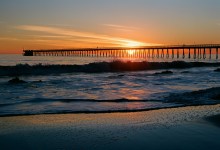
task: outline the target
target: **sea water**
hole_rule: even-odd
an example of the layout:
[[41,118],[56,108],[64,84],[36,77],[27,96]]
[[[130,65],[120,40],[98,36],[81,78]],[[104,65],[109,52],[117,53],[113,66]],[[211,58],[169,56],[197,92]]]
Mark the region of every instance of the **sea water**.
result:
[[[211,61],[214,65],[206,65],[211,62],[206,62],[197,66],[188,65],[180,68],[170,67],[163,68],[164,64],[160,64],[161,68],[158,67],[144,70],[118,70],[98,71],[117,59],[113,58],[83,57],[69,57],[45,56],[27,57],[20,55],[0,55],[0,116],[11,115],[39,114],[56,113],[87,113],[139,111],[182,106],[213,104],[220,103],[215,98],[220,92],[220,72],[216,71],[220,66],[217,60]],[[117,61],[125,62],[129,61],[131,65],[135,66],[136,64],[131,62],[146,62],[150,61],[146,59],[130,59],[132,58],[122,59],[118,58]],[[17,76],[26,83],[9,83],[8,81]],[[161,60],[150,60],[155,62],[166,61],[170,63],[177,60]],[[187,63],[198,61],[199,60],[188,60],[182,64]],[[31,73],[26,71],[31,68]],[[88,67],[88,64],[95,63],[93,64]],[[51,72],[51,65],[53,69]],[[169,71],[168,73],[163,71]],[[84,70],[89,69],[89,71]]]

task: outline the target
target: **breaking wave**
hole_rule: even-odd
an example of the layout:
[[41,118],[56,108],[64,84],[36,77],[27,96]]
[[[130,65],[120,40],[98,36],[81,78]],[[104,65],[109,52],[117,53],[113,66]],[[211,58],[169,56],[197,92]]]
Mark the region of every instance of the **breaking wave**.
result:
[[181,69],[185,68],[202,67],[216,67],[220,66],[220,63],[216,62],[216,63],[194,62],[175,61],[171,62],[149,62],[145,61],[141,62],[132,62],[114,61],[112,62],[99,62],[91,63],[83,65],[58,65],[38,64],[34,65],[24,64],[18,64],[14,66],[0,66],[0,76],[11,76],[32,75],[45,75],[52,74],[71,73],[78,72],[89,73],[93,73],[112,72],[135,71],[151,70],[162,69]]
[[201,105],[212,104],[216,104],[220,103],[220,87],[214,87],[212,88],[206,89],[195,91],[175,94],[171,94],[167,97],[165,98],[166,100],[166,102],[175,103],[177,103],[187,105]]
[[[54,114],[77,113],[104,113],[127,112],[136,112],[163,109],[190,106],[209,105],[220,104],[220,87],[213,87],[215,88],[210,88],[196,91],[174,94],[171,93],[168,97],[164,97],[163,101],[159,100],[140,100],[124,99],[106,100],[84,99],[44,99],[38,98],[40,99],[34,99],[17,103],[5,104],[0,105],[1,109],[0,110],[0,116],[9,116],[24,115],[47,114]],[[52,103],[56,103],[59,102],[59,107],[48,109],[41,109],[44,108],[48,108],[48,106],[52,106]],[[17,109],[16,105],[29,106],[22,109]],[[15,106],[13,111],[8,111],[8,108]],[[105,103],[113,103],[112,107],[108,107],[111,105],[105,105]],[[132,107],[127,107],[130,103]],[[136,108],[135,103],[138,104]]]

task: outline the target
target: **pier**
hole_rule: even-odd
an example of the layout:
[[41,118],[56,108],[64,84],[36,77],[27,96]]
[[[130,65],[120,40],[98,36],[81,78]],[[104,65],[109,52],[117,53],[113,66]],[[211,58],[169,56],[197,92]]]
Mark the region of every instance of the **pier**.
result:
[[184,58],[193,59],[217,59],[218,61],[219,55],[220,44],[198,44],[196,45],[170,45],[156,46],[134,47],[122,47],[100,48],[84,48],[66,49],[62,49],[40,50],[24,50],[23,53],[24,56],[59,56],[92,57],[103,57],[124,58],[159,58],[186,59]]

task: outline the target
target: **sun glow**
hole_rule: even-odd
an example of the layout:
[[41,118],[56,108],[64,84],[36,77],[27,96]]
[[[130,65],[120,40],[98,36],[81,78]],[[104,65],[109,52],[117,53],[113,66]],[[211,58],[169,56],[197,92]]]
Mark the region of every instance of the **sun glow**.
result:
[[127,41],[125,45],[127,47],[138,47],[144,45],[140,42],[134,41]]

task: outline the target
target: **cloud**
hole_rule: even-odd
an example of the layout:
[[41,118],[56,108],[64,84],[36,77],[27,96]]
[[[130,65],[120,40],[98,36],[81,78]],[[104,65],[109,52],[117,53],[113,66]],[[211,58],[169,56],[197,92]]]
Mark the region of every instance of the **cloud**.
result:
[[[49,35],[48,37],[52,36],[52,38],[59,38],[63,36],[65,36],[64,38],[68,40],[69,39],[74,39],[80,41],[86,42],[101,43],[107,43],[116,45],[121,46],[127,46],[131,43],[136,43],[136,45],[143,46],[150,45],[147,43],[145,43],[129,39],[122,38],[118,37],[114,37],[106,35],[93,33],[89,32],[78,31],[76,30],[63,28],[47,26],[43,26],[27,25],[23,25],[15,27],[20,30],[30,31],[45,33],[49,34],[53,34],[54,35]],[[119,28],[123,28],[123,26],[111,25],[108,26],[113,26]],[[42,36],[41,34],[40,36]]]
[[114,29],[124,31],[133,31],[138,29],[140,28],[134,27],[125,26],[113,24],[103,24],[104,26]]
[[33,38],[40,38],[43,39],[41,38],[46,39],[62,39],[70,37],[69,36],[55,35],[25,35],[25,36]]
[[16,41],[20,39],[17,38],[5,37],[0,37],[0,40],[3,41]]

